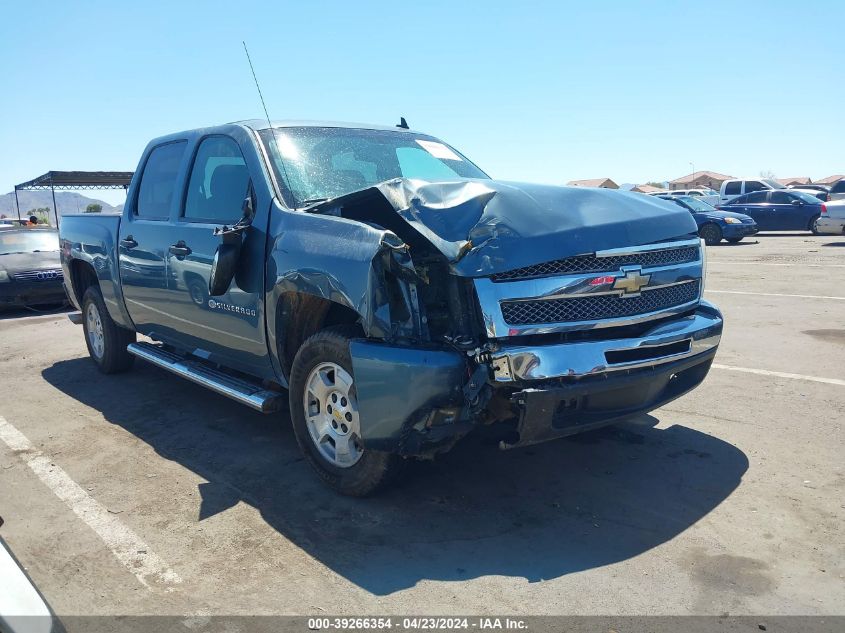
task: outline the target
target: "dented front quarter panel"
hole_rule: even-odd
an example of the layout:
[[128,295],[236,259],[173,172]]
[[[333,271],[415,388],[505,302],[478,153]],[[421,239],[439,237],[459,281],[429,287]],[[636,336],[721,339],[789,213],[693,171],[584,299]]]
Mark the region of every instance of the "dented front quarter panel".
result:
[[[321,298],[345,306],[358,314],[366,336],[383,339],[391,339],[392,329],[387,293],[384,287],[384,272],[397,239],[388,232],[362,223],[332,216],[283,211],[277,208],[272,215],[267,265],[267,288],[268,316],[275,313],[269,306],[276,306],[284,293],[301,293]],[[275,345],[282,333],[276,331],[276,319],[268,318],[269,340]],[[274,362],[279,376],[284,375],[280,360],[275,357]]]

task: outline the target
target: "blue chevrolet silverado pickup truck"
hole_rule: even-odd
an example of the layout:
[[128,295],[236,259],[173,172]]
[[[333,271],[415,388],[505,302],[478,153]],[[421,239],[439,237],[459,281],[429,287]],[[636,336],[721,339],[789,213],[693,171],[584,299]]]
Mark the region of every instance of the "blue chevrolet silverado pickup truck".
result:
[[273,413],[287,403],[296,438],[309,463],[326,483],[346,495],[368,495],[392,481],[409,458],[428,458],[445,451],[476,428],[489,425],[505,449],[575,434],[659,407],[697,386],[707,376],[724,324],[719,310],[702,299],[706,256],[690,213],[668,202],[616,191],[495,181],[453,147],[436,138],[410,129],[333,123],[247,121],[168,135],[149,142],[132,180],[122,215],[65,215],[59,231],[66,293],[78,307],[90,356],[104,374],[124,371],[138,357],[262,412]]

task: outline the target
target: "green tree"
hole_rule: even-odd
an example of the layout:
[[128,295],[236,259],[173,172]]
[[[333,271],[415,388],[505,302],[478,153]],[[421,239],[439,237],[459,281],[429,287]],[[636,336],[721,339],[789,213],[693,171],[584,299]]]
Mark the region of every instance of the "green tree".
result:
[[85,209],[85,213],[100,213],[102,210],[102,205],[101,205],[97,203],[89,203]]

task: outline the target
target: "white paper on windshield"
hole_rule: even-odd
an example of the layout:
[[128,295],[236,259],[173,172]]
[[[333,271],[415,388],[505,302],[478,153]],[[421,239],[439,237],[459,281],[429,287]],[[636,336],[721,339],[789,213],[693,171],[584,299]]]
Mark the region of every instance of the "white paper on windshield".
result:
[[416,142],[424,149],[437,158],[441,159],[461,161],[461,158],[447,146],[438,142],[416,139]]

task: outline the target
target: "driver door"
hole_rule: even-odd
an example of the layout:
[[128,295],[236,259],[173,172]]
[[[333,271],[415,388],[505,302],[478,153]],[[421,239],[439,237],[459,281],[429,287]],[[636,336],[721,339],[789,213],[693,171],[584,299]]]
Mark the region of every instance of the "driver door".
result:
[[205,137],[197,144],[187,180],[187,187],[179,214],[171,225],[165,252],[168,274],[167,280],[169,300],[167,310],[172,330],[179,346],[199,356],[256,375],[264,373],[269,363],[264,329],[262,308],[264,271],[263,234],[253,227],[246,229],[237,273],[225,294],[213,297],[209,295],[209,279],[216,250],[221,241],[214,233],[215,228],[236,223],[242,215],[242,204],[251,187],[250,173],[239,144],[231,136],[213,135]]

